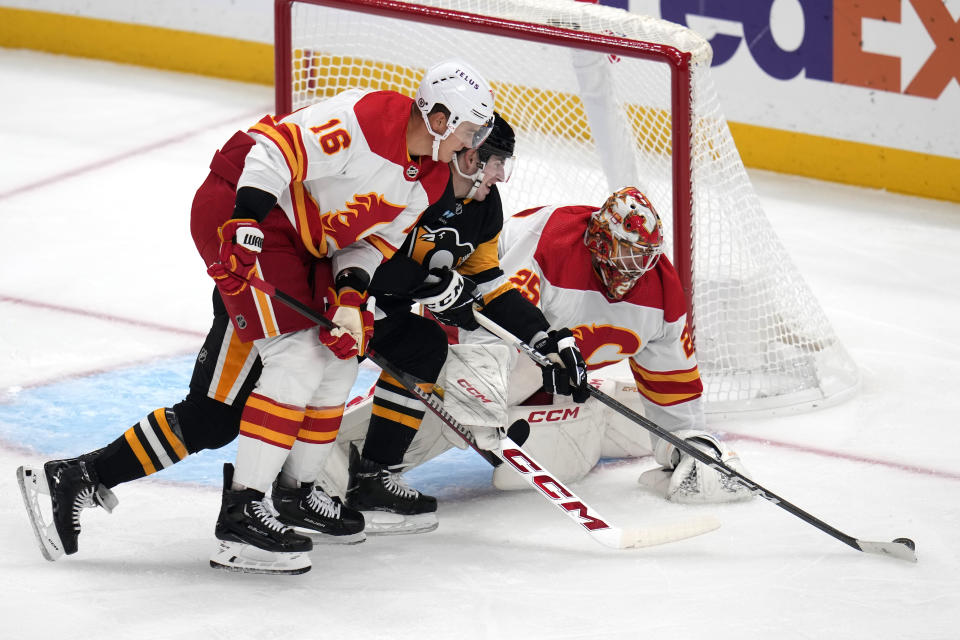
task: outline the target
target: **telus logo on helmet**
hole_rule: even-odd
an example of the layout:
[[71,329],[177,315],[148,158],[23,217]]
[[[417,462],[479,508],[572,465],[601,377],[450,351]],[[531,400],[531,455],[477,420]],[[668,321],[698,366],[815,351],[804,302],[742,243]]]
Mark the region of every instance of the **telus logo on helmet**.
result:
[[479,84],[470,77],[463,71],[461,69],[457,69],[455,73],[463,79],[472,87],[476,90],[479,90]]
[[524,476],[535,474],[531,479],[532,483],[539,491],[566,511],[571,512],[577,512],[577,516],[584,521],[579,524],[591,531],[610,528],[608,524],[588,512],[588,507],[578,500],[563,501],[573,495],[563,484],[549,475],[521,451],[517,449],[506,449],[501,452],[501,456],[517,471]]

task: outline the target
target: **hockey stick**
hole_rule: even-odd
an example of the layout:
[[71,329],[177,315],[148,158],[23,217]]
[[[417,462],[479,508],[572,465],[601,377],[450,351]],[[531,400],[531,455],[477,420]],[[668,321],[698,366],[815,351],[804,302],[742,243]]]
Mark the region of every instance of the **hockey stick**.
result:
[[[590,395],[623,416],[628,418],[650,432],[674,445],[678,449],[718,472],[740,483],[753,493],[776,505],[858,551],[890,556],[907,561],[917,562],[914,541],[908,538],[898,538],[890,542],[863,541],[844,533],[796,506],[723,463],[685,441],[592,386],[588,385]],[[475,315],[479,324],[493,334],[523,352],[540,366],[550,366],[553,362],[482,314],[475,307]]]
[[[404,373],[398,370],[374,352],[367,352],[367,357],[389,375],[401,382],[407,390],[414,394],[446,425],[450,428],[473,449],[489,460],[489,455],[507,463],[532,487],[542,496],[554,504],[570,518],[582,526],[593,539],[607,547],[617,549],[638,548],[668,543],[703,534],[718,528],[721,524],[713,516],[701,516],[680,522],[639,528],[624,528],[613,526],[546,470],[508,436],[501,440],[497,450],[484,450],[479,448],[471,431],[455,419],[435,396],[422,390]],[[329,328],[335,327],[331,321],[295,298],[277,289],[272,285],[255,276],[251,276],[246,280],[251,286],[280,301],[317,324]]]

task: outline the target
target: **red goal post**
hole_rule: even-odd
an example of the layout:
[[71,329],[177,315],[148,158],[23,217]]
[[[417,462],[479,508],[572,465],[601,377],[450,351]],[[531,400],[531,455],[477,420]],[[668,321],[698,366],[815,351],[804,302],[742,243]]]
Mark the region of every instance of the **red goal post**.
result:
[[[539,25],[534,29],[527,23],[435,7],[384,0],[276,0],[275,23],[275,85],[277,114],[292,111],[292,87],[294,68],[294,51],[291,41],[291,6],[299,2],[352,10],[432,24],[550,44],[563,44],[608,55],[618,55],[668,63],[671,70],[672,112],[674,116],[672,139],[673,149],[690,149],[690,99],[691,95],[690,54],[668,45],[627,39],[605,34],[586,33],[551,25]],[[678,247],[677,236],[690,237],[690,198],[691,192],[689,163],[690,153],[673,154],[674,243]],[[673,260],[689,302],[692,298],[692,277],[689,253],[674,253]],[[693,314],[688,302],[689,320],[693,328]]]
[[816,405],[844,397],[857,386],[859,374],[768,224],[728,131],[709,73],[711,50],[705,39],[679,25],[607,7],[564,0],[429,0],[415,3],[390,0],[275,0],[276,109],[281,115],[349,88],[389,89],[412,95],[426,67],[447,57],[463,57],[493,85],[497,108],[517,130],[518,172],[501,190],[507,215],[524,207],[548,204],[598,204],[616,187],[640,186],[660,212],[669,235],[668,250],[687,295],[690,325],[694,330],[709,412],[733,412]]

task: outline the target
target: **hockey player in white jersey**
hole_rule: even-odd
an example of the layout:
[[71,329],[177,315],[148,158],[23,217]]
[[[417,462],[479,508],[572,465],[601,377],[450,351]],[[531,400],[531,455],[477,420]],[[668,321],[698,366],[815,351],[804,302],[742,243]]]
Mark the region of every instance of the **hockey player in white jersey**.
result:
[[[47,462],[43,470],[20,468],[18,476],[35,533],[48,560],[77,552],[81,509],[94,506],[112,507],[117,502],[108,488],[164,468],[203,448],[216,448],[240,434],[236,467],[225,465],[223,499],[214,534],[222,542],[211,563],[229,569],[296,573],[308,570],[311,540],[291,528],[347,540],[363,540],[363,516],[318,491],[312,481],[337,435],[345,400],[356,376],[357,356],[364,352],[372,331],[373,315],[365,306],[365,288],[379,263],[394,252],[423,210],[447,196],[453,154],[480,145],[493,126],[493,95],[485,81],[465,63],[448,61],[428,69],[415,99],[392,91],[349,90],[288,115],[266,116],[246,132],[238,132],[214,154],[209,174],[194,198],[190,232],[215,284],[213,327],[197,359],[190,393],[184,402],[152,412],[106,448],[75,458]],[[318,330],[311,321],[248,287],[246,277],[252,274],[309,303],[339,327]],[[40,493],[50,494],[53,517],[51,522],[40,503]],[[275,512],[263,499],[271,488]]]
[[[632,187],[617,191],[600,207],[586,205],[536,208],[519,212],[506,221],[499,241],[501,265],[516,288],[541,308],[551,327],[570,327],[596,385],[665,428],[744,473],[738,457],[706,426],[701,396],[703,390],[686,315],[686,301],[676,271],[663,252],[663,230],[658,214],[644,194]],[[540,371],[530,360],[511,351],[508,366],[502,366],[502,355],[490,357],[490,345],[498,341],[484,331],[460,331],[461,346],[453,346],[442,382],[447,393],[460,389],[462,380],[486,380],[485,399],[506,398],[506,425],[524,419],[531,427],[524,447],[564,482],[580,480],[603,457],[652,456],[662,466],[641,474],[640,483],[670,500],[680,502],[723,502],[751,497],[748,491],[592,399],[580,405],[555,392],[551,371]],[[461,442],[433,418],[425,420],[404,461],[412,467]],[[487,441],[497,425],[481,419],[488,410],[470,412],[468,394],[452,394],[450,410],[467,425],[473,415],[478,442]],[[346,415],[341,439],[362,438],[364,426],[361,410]],[[500,489],[526,487],[505,464],[494,471],[493,482]],[[629,369],[619,374],[603,368],[625,362]]]

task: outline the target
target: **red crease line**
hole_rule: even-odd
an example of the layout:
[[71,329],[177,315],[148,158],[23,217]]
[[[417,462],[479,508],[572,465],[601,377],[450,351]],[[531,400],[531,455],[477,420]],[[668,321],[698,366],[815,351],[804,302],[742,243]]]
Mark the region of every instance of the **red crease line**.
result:
[[726,433],[725,436],[728,441],[745,441],[754,442],[791,450],[814,454],[826,457],[842,459],[861,463],[881,466],[924,475],[955,480],[960,480],[960,473],[927,468],[913,465],[878,459],[821,448],[771,440],[767,438],[731,433]]
[[144,154],[163,147],[178,143],[202,133],[208,132],[212,128],[223,126],[242,118],[253,118],[270,112],[271,108],[267,107],[248,114],[241,114],[219,122],[207,124],[195,129],[124,152],[114,156],[105,158],[87,165],[79,167],[20,186],[5,192],[0,192],[0,200],[4,199],[47,186],[53,183],[97,170],[117,163],[132,157]]
[[140,320],[131,319],[98,312],[35,301],[0,294],[0,303],[4,302],[64,313],[89,317],[106,321],[171,333],[196,337],[205,337],[207,333]]

